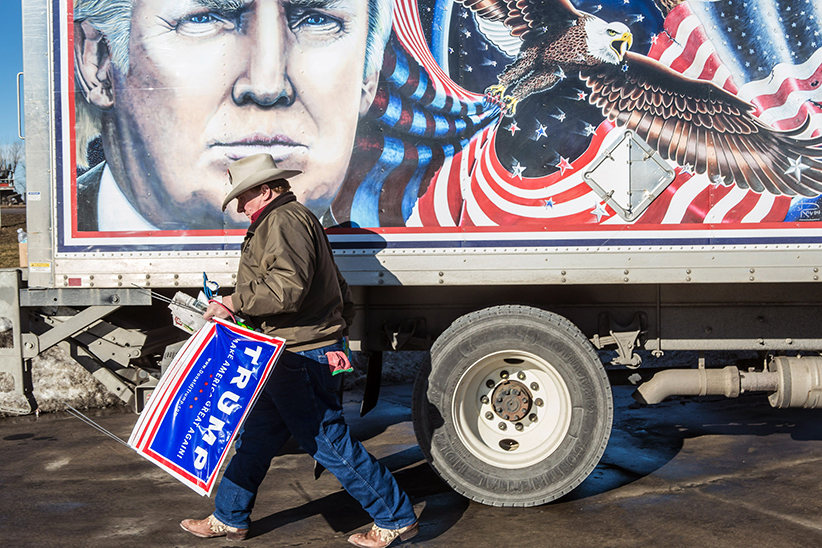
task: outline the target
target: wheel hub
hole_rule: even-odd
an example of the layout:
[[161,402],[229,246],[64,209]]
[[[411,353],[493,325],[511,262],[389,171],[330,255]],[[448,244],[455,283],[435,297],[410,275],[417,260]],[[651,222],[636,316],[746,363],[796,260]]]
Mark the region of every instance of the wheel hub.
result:
[[491,402],[495,412],[500,418],[507,421],[516,422],[521,420],[528,415],[532,405],[532,400],[531,393],[525,385],[517,381],[507,380],[497,385],[493,392]]

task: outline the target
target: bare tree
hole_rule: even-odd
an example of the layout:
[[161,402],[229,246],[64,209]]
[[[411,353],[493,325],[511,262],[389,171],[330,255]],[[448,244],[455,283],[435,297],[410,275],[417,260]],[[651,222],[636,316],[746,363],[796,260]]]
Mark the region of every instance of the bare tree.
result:
[[5,182],[13,182],[16,189],[22,194],[25,192],[25,148],[23,142],[17,139],[13,140],[7,139],[0,144],[0,181]]

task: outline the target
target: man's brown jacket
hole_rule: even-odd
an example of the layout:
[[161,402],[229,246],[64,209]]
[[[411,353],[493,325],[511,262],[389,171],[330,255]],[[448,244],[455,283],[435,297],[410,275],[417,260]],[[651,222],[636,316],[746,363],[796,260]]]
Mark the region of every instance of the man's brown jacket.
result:
[[249,317],[255,326],[267,334],[284,338],[288,350],[295,351],[308,350],[328,345],[346,335],[353,320],[355,309],[350,290],[334,261],[330,244],[321,224],[311,211],[297,201],[293,193],[287,192],[276,197],[251,224],[243,242],[235,289],[232,300],[235,310]]

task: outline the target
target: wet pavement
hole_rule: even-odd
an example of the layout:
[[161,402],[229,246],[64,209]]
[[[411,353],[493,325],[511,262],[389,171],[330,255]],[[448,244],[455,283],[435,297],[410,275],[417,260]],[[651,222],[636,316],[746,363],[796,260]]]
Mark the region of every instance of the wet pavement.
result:
[[[638,546],[801,547],[822,546],[822,410],[773,410],[764,396],[748,395],[735,400],[707,399],[675,401],[644,408],[632,403],[630,387],[615,386],[615,427],[602,462],[581,486],[564,498],[544,506],[525,509],[494,508],[471,502],[451,491],[429,468],[416,444],[410,419],[410,385],[384,387],[380,405],[362,420],[358,415],[357,395],[347,395],[346,415],[356,435],[394,474],[412,498],[421,517],[421,534],[402,546],[447,547],[634,547]],[[211,512],[214,499],[202,498],[135,453],[65,413],[0,420],[0,543],[12,547],[208,547],[238,546],[224,539],[198,539],[185,533],[177,524],[185,517],[203,518]],[[258,497],[250,538],[239,546],[274,546],[345,547],[348,534],[370,527],[370,520],[327,471],[315,482],[310,458],[290,444],[272,467]],[[124,409],[89,411],[87,416],[120,438],[126,440],[137,417]]]

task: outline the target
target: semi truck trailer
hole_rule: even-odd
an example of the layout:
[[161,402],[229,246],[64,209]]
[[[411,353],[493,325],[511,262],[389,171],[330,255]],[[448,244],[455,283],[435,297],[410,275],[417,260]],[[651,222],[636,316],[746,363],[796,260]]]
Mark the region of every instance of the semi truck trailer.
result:
[[[0,315],[11,320],[11,343],[0,351],[0,368],[33,406],[31,360],[52,346],[62,347],[118,397],[139,411],[186,334],[151,296],[197,295],[205,275],[231,291],[246,225],[233,211],[220,211],[229,162],[254,152],[270,152],[281,167],[303,171],[293,182],[294,193],[320,217],[358,307],[350,346],[369,355],[363,412],[374,406],[379,389],[382,351],[430,351],[415,380],[412,415],[419,446],[434,470],[455,490],[474,500],[495,506],[531,506],[550,502],[573,490],[595,468],[608,442],[615,407],[600,350],[613,350],[611,364],[643,374],[634,398],[649,406],[673,396],[763,394],[774,408],[819,407],[822,390],[822,284],[820,65],[817,7],[782,2],[768,21],[729,1],[659,4],[652,2],[402,0],[301,3],[258,0],[211,2],[148,0],[23,0],[24,66],[22,99],[27,175],[28,266],[0,271]],[[759,358],[745,367],[710,362],[703,353],[717,350],[754,351]],[[699,351],[691,368],[659,369],[653,358],[678,350]]]

